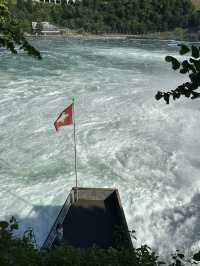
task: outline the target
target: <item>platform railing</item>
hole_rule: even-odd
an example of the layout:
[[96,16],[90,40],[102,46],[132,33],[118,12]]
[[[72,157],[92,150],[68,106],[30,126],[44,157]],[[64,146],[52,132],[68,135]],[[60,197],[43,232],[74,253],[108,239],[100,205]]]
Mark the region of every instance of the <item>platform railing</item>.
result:
[[71,205],[73,204],[74,200],[74,190],[71,190],[70,193],[67,198],[54,224],[51,229],[51,230],[48,235],[42,246],[42,250],[44,248],[51,248],[52,245],[55,240],[55,239],[57,235],[57,231],[56,231],[58,224],[62,224],[63,223],[66,216],[68,212]]

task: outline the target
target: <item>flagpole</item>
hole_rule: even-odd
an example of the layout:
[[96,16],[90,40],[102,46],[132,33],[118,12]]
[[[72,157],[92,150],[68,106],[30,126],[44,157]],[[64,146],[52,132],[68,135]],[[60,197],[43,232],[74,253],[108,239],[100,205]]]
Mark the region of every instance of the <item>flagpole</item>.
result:
[[74,128],[73,132],[74,142],[74,161],[75,173],[76,183],[75,181],[76,185],[76,200],[78,200],[78,185],[77,170],[77,159],[76,144],[76,130],[75,115],[75,107],[74,109],[75,101],[73,97],[72,101],[73,105],[73,122]]

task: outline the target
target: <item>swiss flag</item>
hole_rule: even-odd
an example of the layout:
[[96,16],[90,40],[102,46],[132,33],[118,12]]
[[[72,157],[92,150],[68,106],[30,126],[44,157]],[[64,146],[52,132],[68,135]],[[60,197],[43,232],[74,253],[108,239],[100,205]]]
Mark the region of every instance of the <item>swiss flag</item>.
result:
[[59,128],[66,125],[72,125],[73,123],[73,103],[70,105],[65,109],[64,110],[58,117],[54,123],[54,125],[56,129],[57,132]]

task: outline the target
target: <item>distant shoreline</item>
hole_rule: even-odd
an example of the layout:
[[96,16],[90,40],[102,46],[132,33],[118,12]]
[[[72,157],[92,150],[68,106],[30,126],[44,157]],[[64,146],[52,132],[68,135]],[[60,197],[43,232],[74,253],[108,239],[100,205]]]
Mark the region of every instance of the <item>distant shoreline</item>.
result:
[[94,39],[121,39],[132,38],[136,38],[140,37],[136,35],[118,34],[55,34],[37,35],[29,35],[29,34],[25,36],[28,37],[40,38],[49,37],[61,37],[68,38],[66,37],[73,38],[77,38]]
[[191,41],[199,41],[198,37],[200,37],[196,34],[184,34],[184,35],[181,33],[177,34],[177,32],[162,32],[160,33],[155,33],[139,34],[135,35],[131,34],[93,34],[87,33],[81,34],[77,33],[61,34],[52,34],[40,35],[26,34],[27,39],[28,38],[49,38],[47,37],[54,38],[72,38],[76,39],[97,40],[107,40],[105,39],[111,40],[115,40],[120,39],[118,40],[138,39],[155,40],[166,41],[171,40],[184,42]]

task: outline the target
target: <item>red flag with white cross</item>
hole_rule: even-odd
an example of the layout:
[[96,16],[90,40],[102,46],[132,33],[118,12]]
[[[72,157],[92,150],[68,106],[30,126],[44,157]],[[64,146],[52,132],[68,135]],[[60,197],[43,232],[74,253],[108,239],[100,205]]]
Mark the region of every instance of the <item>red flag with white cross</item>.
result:
[[72,104],[68,106],[68,107],[63,110],[54,123],[54,125],[57,132],[59,128],[65,126],[74,124],[73,123],[73,102]]
[[[76,129],[75,122],[75,114],[74,105],[75,101],[73,97],[72,102],[72,104],[71,104],[66,108],[62,111],[54,123],[54,125],[57,132],[59,128],[64,126],[71,125],[73,124],[74,132],[73,130],[74,144],[74,163],[76,179],[76,191],[78,191],[78,186],[77,169],[77,165],[76,148],[76,138],[75,127]],[[78,200],[78,192],[76,192],[76,200]]]

